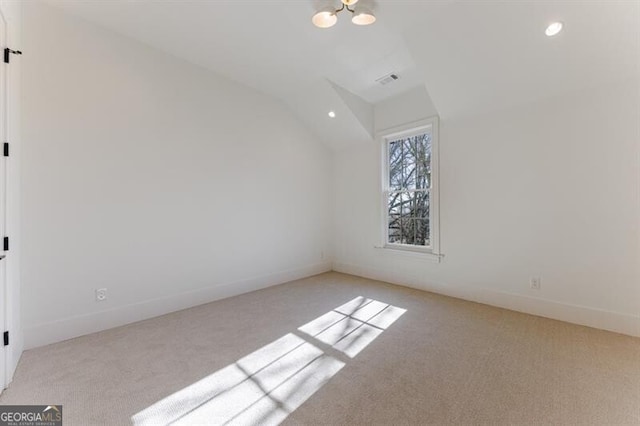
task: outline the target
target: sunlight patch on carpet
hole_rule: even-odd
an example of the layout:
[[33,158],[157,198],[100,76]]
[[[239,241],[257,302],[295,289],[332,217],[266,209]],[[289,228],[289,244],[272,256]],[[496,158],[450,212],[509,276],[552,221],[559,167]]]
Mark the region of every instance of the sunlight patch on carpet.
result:
[[[406,310],[364,297],[358,297],[306,324],[298,329],[310,337],[303,337],[290,333],[261,348],[203,379],[167,397],[134,415],[131,419],[136,426],[176,424],[180,425],[207,424],[246,424],[277,425],[309,398],[345,366],[341,352],[352,359],[398,319]],[[317,346],[330,345],[337,355],[331,356]]]
[[353,358],[407,311],[406,310],[378,301],[361,297],[357,297],[349,302],[302,326],[298,330],[340,351]]

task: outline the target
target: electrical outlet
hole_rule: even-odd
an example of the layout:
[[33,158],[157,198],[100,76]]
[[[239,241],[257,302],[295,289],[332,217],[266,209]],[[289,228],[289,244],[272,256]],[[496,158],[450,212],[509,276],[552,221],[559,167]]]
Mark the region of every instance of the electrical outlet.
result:
[[531,277],[530,280],[530,288],[534,290],[540,290],[541,288],[541,278],[539,277]]
[[105,301],[107,298],[107,289],[105,288],[95,289],[95,296],[96,302],[98,302]]

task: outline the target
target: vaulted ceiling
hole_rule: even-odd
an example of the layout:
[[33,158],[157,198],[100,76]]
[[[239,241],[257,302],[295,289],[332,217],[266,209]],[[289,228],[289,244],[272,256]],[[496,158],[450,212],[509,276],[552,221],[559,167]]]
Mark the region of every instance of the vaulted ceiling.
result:
[[[613,79],[636,78],[640,71],[640,2],[631,0],[512,0],[508,1],[359,0],[374,5],[378,21],[375,25],[363,27],[352,25],[347,16],[341,15],[336,26],[324,30],[315,28],[309,21],[315,9],[327,1],[297,0],[51,0],[52,4],[94,22],[281,99],[322,139],[336,149],[372,137],[362,111],[354,111],[341,88],[360,98],[366,107],[416,87],[426,87],[441,116],[445,118],[513,105],[606,83]],[[565,30],[557,37],[549,38],[544,35],[545,26],[556,19],[565,22]],[[399,74],[400,80],[384,87],[375,80],[391,71]],[[328,123],[326,114],[335,109],[339,118]]]

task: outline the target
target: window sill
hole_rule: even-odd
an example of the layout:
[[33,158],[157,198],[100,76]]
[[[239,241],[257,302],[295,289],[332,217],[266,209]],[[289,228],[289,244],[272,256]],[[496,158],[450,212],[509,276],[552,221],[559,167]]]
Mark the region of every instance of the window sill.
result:
[[382,250],[389,253],[429,260],[436,263],[440,263],[444,256],[443,254],[433,253],[430,249],[426,249],[417,247],[408,247],[392,245],[386,245],[382,246],[374,246],[374,248]]

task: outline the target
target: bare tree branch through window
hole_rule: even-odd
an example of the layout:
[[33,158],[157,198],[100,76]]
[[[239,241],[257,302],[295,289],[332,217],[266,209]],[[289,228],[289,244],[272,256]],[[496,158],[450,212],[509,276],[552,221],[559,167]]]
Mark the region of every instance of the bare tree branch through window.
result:
[[389,173],[388,210],[388,242],[394,244],[401,244],[425,246],[430,245],[429,224],[430,194],[431,184],[431,137],[429,133],[389,142],[388,147]]

